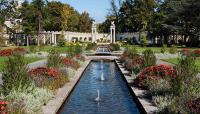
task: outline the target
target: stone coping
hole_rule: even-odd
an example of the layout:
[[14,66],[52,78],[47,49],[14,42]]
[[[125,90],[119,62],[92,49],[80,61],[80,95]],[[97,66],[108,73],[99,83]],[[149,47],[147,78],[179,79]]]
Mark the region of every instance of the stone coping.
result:
[[63,87],[58,89],[56,92],[55,98],[49,101],[48,104],[42,107],[42,113],[45,114],[56,114],[59,110],[60,108],[63,104],[72,91],[76,84],[77,84],[83,73],[89,64],[91,60],[87,60],[83,63],[85,64],[75,72],[77,73],[71,78],[70,77],[70,82],[66,83]]
[[139,105],[141,105],[145,112],[143,113],[152,114],[157,113],[155,112],[159,109],[154,105],[153,104],[149,99],[148,99],[144,97],[146,92],[145,90],[142,90],[138,88],[131,86],[133,82],[133,80],[134,78],[130,76],[126,75],[130,72],[126,71],[126,70],[120,63],[119,61],[115,60],[115,61],[117,64],[123,75],[129,86],[130,86],[132,91],[135,95],[137,99],[138,102],[139,100]]

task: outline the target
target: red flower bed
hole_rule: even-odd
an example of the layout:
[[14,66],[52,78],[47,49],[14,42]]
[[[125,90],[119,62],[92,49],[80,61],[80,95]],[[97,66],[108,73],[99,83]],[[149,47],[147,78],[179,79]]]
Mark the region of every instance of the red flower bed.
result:
[[7,114],[8,109],[7,105],[10,103],[6,101],[0,101],[0,110],[1,114]]
[[64,58],[63,60],[64,64],[65,65],[69,67],[71,67],[77,69],[80,67],[79,63],[78,62],[73,60],[73,59],[68,58]]
[[0,56],[11,56],[13,54],[13,50],[11,49],[3,49],[5,50],[0,50]]
[[8,49],[0,50],[0,56],[12,56],[14,53],[19,54],[25,54],[27,51],[23,48],[18,47],[13,49]]
[[193,52],[196,57],[200,57],[200,49],[197,49],[193,51]]
[[188,48],[184,48],[182,51],[183,54],[185,55],[189,55],[190,54],[190,50]]
[[195,113],[200,113],[200,98],[198,98],[193,100],[192,100],[186,103],[187,107],[189,108],[190,112]]
[[146,88],[145,83],[145,81],[149,79],[149,80],[153,80],[159,78],[164,78],[162,79],[170,78],[174,78],[176,73],[175,74],[175,69],[173,67],[165,65],[157,65],[159,66],[154,66],[148,67],[142,70],[139,75],[136,79],[137,82],[139,87]]
[[59,78],[59,77],[61,74],[58,70],[50,68],[43,67],[39,67],[34,69],[33,69],[29,72],[31,75],[32,76],[46,76],[55,78]]
[[18,47],[13,49],[14,53],[26,54],[25,53],[27,52],[26,49]]
[[78,54],[74,56],[76,57],[75,58],[78,60],[85,61],[85,57],[79,54]]

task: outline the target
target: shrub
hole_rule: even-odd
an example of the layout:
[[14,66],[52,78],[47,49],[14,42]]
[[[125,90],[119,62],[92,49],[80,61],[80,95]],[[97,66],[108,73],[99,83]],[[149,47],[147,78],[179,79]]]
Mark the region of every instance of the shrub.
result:
[[81,45],[77,44],[76,45],[72,45],[68,47],[67,56],[69,58],[73,58],[74,56],[82,53],[82,49]]
[[185,48],[181,51],[182,55],[189,56],[190,54],[190,50],[187,48]]
[[146,88],[148,88],[148,81],[155,80],[157,81],[159,78],[166,79],[170,79],[170,80],[175,77],[175,71],[171,66],[163,65],[160,65],[156,66],[151,66],[146,68],[142,70],[136,79],[137,82],[139,87]]
[[0,50],[0,56],[12,56],[14,54],[23,54],[28,53],[26,52],[28,51],[23,48],[18,47],[13,49],[8,49]]
[[189,86],[191,81],[195,79],[197,75],[198,71],[198,69],[196,65],[195,64],[194,58],[193,58],[190,56],[182,56],[180,59],[179,57],[178,64],[176,67],[177,72],[176,73],[176,78],[174,79],[172,85],[173,83],[173,88],[174,94],[180,96],[178,95],[182,95],[184,90],[183,90],[184,88],[183,87],[184,85],[188,85]]
[[88,43],[86,47],[86,50],[94,50],[96,48],[97,44],[95,43]]
[[71,67],[75,69],[78,69],[80,66],[78,62],[70,58],[64,58],[63,61],[64,65],[68,67]]
[[172,104],[167,107],[169,108],[167,108],[170,113],[194,113],[188,106],[188,101],[189,103],[191,99],[194,99],[199,98],[200,88],[199,89],[200,83],[200,81],[197,76],[198,71],[194,61],[192,57],[190,56],[181,56],[183,57],[179,58],[179,62],[177,66],[176,67],[176,78],[172,79],[172,86],[171,90],[173,94],[175,97]]
[[133,58],[139,54],[136,53],[138,53],[137,49],[134,47],[126,47],[125,52],[124,50],[123,56],[126,57],[131,58],[129,59]]
[[75,74],[75,69],[69,68],[67,68],[67,72],[69,77],[73,77]]
[[165,53],[167,49],[167,45],[165,44],[164,44],[161,49],[161,53]]
[[33,45],[29,46],[29,51],[32,53],[36,53],[38,51],[38,47]]
[[0,104],[0,112],[3,114],[4,114],[8,113],[9,107],[8,109],[9,102],[5,101],[2,101],[1,99]]
[[154,53],[151,49],[148,49],[144,51],[143,54],[144,63],[143,64],[143,68],[151,66],[156,64],[156,57]]
[[194,56],[196,57],[200,57],[200,49],[197,49],[193,51]]
[[11,49],[3,49],[5,50],[0,50],[0,56],[9,56],[13,55],[13,50]]
[[49,68],[42,67],[38,67],[38,68],[33,69],[29,72],[31,77],[34,81],[37,86],[40,87],[46,87],[52,90],[55,90],[61,87],[67,82],[68,82],[68,78],[65,73],[60,71],[60,70]]
[[49,100],[53,98],[53,93],[50,91],[44,88],[38,88],[31,84],[31,85],[25,88],[21,87],[14,89],[12,89],[10,93],[6,96],[4,97],[10,101],[12,101],[12,103],[11,105],[13,109],[12,110],[14,111],[19,110],[19,109],[16,108],[20,108],[18,107],[22,108],[20,110],[25,110],[23,111],[27,114],[40,113],[41,111],[42,106],[46,105]]
[[13,53],[19,54],[23,54],[27,53],[27,50],[23,48],[18,47],[13,49]]
[[62,34],[59,36],[58,41],[58,46],[60,47],[64,47],[65,45],[65,41],[63,31]]
[[[172,103],[172,100],[171,100],[173,97],[169,95],[164,95],[166,96],[153,96],[153,98],[152,99],[155,104],[159,109],[159,111],[163,111],[166,107]],[[165,113],[166,113],[166,112],[165,111]]]
[[28,75],[28,68],[25,66],[27,65],[24,60],[24,56],[20,55],[14,55],[13,57],[9,57],[7,61],[5,62],[5,66],[3,70],[3,74],[2,78],[3,82],[3,90],[5,94],[8,94],[13,88],[17,88],[21,85],[25,86],[30,84],[31,82]]
[[126,58],[125,63],[125,67],[126,65],[127,70],[132,71],[136,74],[139,73],[142,68],[143,59],[142,58],[140,55],[134,55],[136,56],[132,57],[132,59]]
[[177,47],[174,45],[173,44],[169,50],[170,55],[171,54],[175,54],[177,51]]
[[110,48],[111,51],[119,51],[120,50],[120,46],[117,44],[110,44],[109,48]]
[[142,34],[140,36],[140,45],[143,47],[147,46],[148,43],[146,35]]
[[74,56],[76,57],[75,58],[76,60],[85,61],[85,57],[79,54]]
[[74,51],[75,55],[81,54],[82,53],[82,49],[81,45],[77,44],[74,46]]
[[168,93],[169,93],[169,92],[171,88],[171,84],[170,86],[171,83],[169,79],[157,78],[156,78],[152,80],[153,79],[149,80],[146,81],[148,88],[148,94],[153,95],[151,96],[160,95],[164,95]]
[[50,67],[57,68],[61,66],[62,66],[63,61],[62,63],[63,60],[61,56],[59,55],[61,54],[52,49],[49,53],[49,54],[47,58],[47,66]]
[[196,113],[196,114],[200,112],[200,98],[196,98],[198,99],[193,99],[187,102],[186,104],[188,109],[190,113]]

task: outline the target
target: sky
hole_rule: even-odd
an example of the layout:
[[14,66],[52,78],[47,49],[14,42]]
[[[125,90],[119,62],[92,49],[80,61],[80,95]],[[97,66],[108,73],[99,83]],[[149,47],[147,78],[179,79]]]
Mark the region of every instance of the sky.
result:
[[74,7],[78,12],[83,13],[81,12],[85,11],[89,12],[90,16],[94,19],[95,19],[95,21],[99,23],[99,22],[103,22],[105,20],[106,16],[109,11],[108,10],[110,7],[110,0],[58,0],[64,3],[67,3]]
[[[71,5],[76,10],[80,13],[85,12],[83,11],[87,11],[90,15],[90,17],[92,17],[97,23],[101,23],[102,22],[106,19],[106,15],[108,14],[110,7],[110,0],[53,0],[56,1],[61,1],[62,3],[66,3]],[[47,0],[50,1],[54,1],[52,0]],[[19,0],[22,1],[24,0]],[[33,0],[28,0],[31,1]]]

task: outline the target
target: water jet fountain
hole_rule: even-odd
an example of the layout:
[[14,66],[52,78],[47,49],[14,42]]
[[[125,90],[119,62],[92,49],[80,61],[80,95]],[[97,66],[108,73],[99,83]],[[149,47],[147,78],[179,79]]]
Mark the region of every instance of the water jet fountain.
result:
[[104,81],[105,80],[103,72],[102,71],[101,77],[101,81]]
[[100,90],[98,88],[97,93],[97,98],[96,96],[95,101],[99,102],[101,100],[100,97]]

